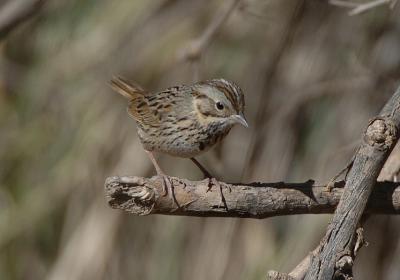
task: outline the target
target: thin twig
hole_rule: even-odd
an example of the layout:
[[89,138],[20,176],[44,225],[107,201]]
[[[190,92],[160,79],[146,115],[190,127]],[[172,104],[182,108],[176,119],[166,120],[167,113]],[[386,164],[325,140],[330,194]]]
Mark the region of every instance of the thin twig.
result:
[[227,8],[216,14],[214,18],[201,35],[197,38],[191,41],[183,50],[181,54],[181,59],[187,60],[196,61],[200,59],[203,53],[222,26],[229,17],[236,7],[241,0],[232,0],[232,1]]
[[351,16],[360,14],[377,7],[386,4],[391,4],[392,0],[377,0],[362,4],[350,11],[349,14]]
[[361,3],[357,3],[343,0],[331,0],[328,2],[332,5],[339,6],[339,7],[354,8],[358,7],[360,4]]
[[396,4],[397,0],[376,0],[365,3],[357,3],[348,1],[338,0],[330,0],[329,3],[333,5],[342,7],[351,8],[351,10],[348,15],[352,16],[357,15],[368,11],[379,6],[383,5],[388,4],[391,9],[393,9],[394,5]]

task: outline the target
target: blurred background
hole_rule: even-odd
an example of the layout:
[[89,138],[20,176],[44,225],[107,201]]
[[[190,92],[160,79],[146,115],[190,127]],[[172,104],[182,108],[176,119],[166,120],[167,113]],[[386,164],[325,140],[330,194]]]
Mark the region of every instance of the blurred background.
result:
[[[264,279],[269,269],[288,272],[314,248],[324,234],[331,215],[309,215],[271,218],[263,220],[156,216],[136,217],[108,208],[104,198],[103,185],[106,177],[114,175],[150,176],[156,173],[138,141],[134,122],[126,113],[126,101],[110,89],[108,82],[115,75],[120,75],[152,91],[196,80],[223,77],[234,81],[244,89],[249,129],[235,127],[224,142],[199,158],[218,178],[230,182],[277,181],[300,182],[312,179],[324,184],[346,165],[357,147],[363,129],[393,93],[400,79],[400,5],[384,4],[352,17],[348,12],[357,4],[285,0],[200,1],[192,0],[67,0],[43,1],[30,18],[1,38],[0,45],[0,279]],[[400,217],[376,216],[368,220],[365,230],[369,246],[361,250],[355,265],[355,279],[400,279]],[[203,178],[201,174],[188,160],[160,155],[160,164],[168,174],[195,180]],[[23,1],[1,0],[0,13],[9,4]],[[201,53],[194,53],[198,42],[205,39]]]

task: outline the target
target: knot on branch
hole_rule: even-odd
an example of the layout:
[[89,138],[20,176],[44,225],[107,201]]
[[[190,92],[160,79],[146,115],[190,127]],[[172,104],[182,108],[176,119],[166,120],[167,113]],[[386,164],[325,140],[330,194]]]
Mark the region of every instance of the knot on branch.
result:
[[351,248],[344,250],[337,259],[335,265],[335,275],[334,279],[353,279],[353,273],[352,269],[354,262],[355,257],[362,246],[366,244],[363,233],[363,229],[364,228],[360,227],[356,230],[356,234],[353,239]]
[[396,140],[397,130],[395,125],[390,119],[377,117],[371,120],[366,130],[364,140],[368,145],[376,147],[381,150],[385,150],[390,149]]
[[154,189],[150,188],[146,186],[144,180],[138,177],[122,177],[114,176],[107,179],[105,183],[106,192],[107,196],[106,196],[108,203],[112,208],[121,209],[134,214],[139,215],[147,215],[151,212],[154,207],[156,199],[156,195]]
[[353,257],[349,255],[344,255],[335,263],[336,270],[334,279],[352,279],[352,272],[353,262]]

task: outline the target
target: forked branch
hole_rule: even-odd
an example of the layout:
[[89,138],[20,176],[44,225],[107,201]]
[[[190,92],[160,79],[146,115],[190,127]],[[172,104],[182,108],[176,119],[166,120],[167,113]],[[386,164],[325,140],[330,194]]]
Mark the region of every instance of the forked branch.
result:
[[[400,124],[400,87],[376,118],[371,120],[365,131],[362,143],[357,152],[346,182],[336,183],[335,188],[330,191],[324,186],[316,186],[313,181],[298,184],[273,183],[231,184],[220,182],[224,189],[225,204],[221,206],[219,190],[209,184],[209,180],[195,182],[177,178],[169,178],[173,183],[174,199],[163,195],[161,178],[123,177],[111,177],[106,180],[106,197],[111,207],[124,210],[137,215],[160,214],[195,216],[206,216],[263,218],[282,215],[331,213],[335,214],[325,236],[316,250],[305,259],[292,273],[286,274],[275,272],[270,272],[269,279],[337,279],[352,279],[352,267],[356,254],[363,243],[362,228],[358,227],[363,214],[398,214],[400,210],[400,188],[398,183],[386,182],[377,182],[378,175],[399,137],[398,131]],[[392,175],[385,175],[382,177],[393,177],[398,171],[397,164]]]
[[356,153],[353,164],[349,172],[342,196],[333,218],[322,241],[322,245],[320,250],[312,260],[310,267],[305,277],[306,280],[329,279],[353,279],[352,267],[356,253],[359,249],[358,234],[356,230],[366,209],[368,201],[384,164],[399,138],[398,130],[400,126],[400,86],[384,107],[378,116],[371,120],[366,129],[362,139],[362,143]]

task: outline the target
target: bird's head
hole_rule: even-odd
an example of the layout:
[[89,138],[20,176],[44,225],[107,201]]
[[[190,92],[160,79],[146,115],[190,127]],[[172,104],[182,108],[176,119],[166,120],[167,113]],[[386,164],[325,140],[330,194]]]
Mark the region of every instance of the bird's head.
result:
[[245,120],[244,113],[244,108],[245,104],[244,100],[244,96],[240,87],[230,81],[223,79],[214,79],[198,83],[194,85],[194,106],[200,121],[206,124],[215,123],[221,123],[228,126],[232,126],[235,124],[240,124],[246,127],[248,127],[247,121]]

